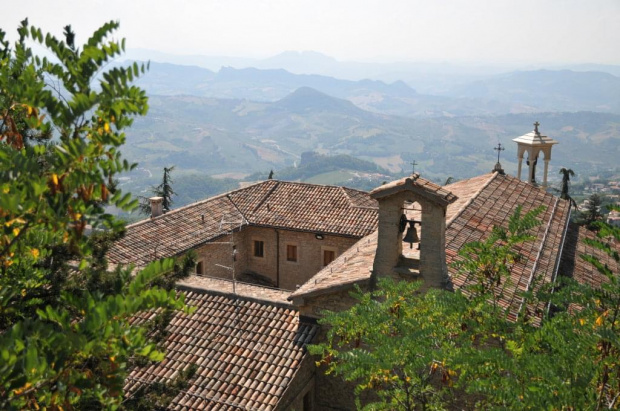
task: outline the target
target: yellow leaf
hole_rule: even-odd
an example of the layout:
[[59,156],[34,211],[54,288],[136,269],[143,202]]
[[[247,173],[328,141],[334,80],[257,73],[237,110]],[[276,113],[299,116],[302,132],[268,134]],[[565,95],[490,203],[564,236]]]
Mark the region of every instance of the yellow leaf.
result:
[[604,316],[602,315],[600,316],[596,319],[596,322],[595,322],[597,326],[601,326],[603,324],[604,320]]
[[21,294],[23,297],[26,296],[26,291],[27,290],[23,289],[21,290]]
[[104,129],[106,132],[110,132],[110,128],[109,123],[106,122],[104,125]]
[[24,386],[18,389],[15,389],[14,392],[16,395],[20,395],[21,394],[29,388],[32,384],[28,382],[24,385]]
[[7,186],[4,186],[2,190],[4,194],[8,194],[10,190],[10,188],[7,184]]
[[580,325],[584,325],[586,321],[584,320],[586,319],[579,319],[579,321]]
[[18,228],[14,228],[13,231],[13,235],[15,236],[19,235],[20,229]]
[[58,177],[56,173],[53,173],[52,176],[52,182],[55,184],[53,185],[58,185]]

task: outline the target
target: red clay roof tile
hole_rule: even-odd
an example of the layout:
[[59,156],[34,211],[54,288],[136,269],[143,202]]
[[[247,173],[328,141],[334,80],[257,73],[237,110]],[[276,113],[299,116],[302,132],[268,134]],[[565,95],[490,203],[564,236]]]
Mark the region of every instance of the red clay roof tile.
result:
[[[198,366],[195,376],[189,381],[189,387],[179,393],[168,408],[205,409],[255,409],[268,410],[273,409],[287,388],[287,384],[274,384],[282,374],[293,375],[305,354],[305,344],[313,339],[318,326],[301,322],[297,311],[289,306],[275,302],[259,302],[239,297],[219,295],[207,290],[186,292],[187,303],[198,308],[190,317],[180,313],[175,315],[167,330],[169,334],[166,342],[167,358],[162,362],[133,370],[126,381],[126,390],[133,394],[141,384],[169,380],[192,363]],[[254,319],[266,315],[273,317],[269,325],[261,331],[254,331]],[[268,335],[275,330],[282,335],[271,343],[266,342]],[[145,312],[140,321],[146,320],[151,315]],[[184,338],[190,338],[186,342],[176,343]],[[199,332],[210,329],[199,336]]]

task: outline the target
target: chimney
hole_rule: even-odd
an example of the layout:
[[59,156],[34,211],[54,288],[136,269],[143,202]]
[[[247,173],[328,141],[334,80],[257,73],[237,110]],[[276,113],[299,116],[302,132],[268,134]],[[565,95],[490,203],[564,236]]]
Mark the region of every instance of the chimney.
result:
[[[446,287],[448,278],[445,254],[445,235],[446,223],[445,219],[447,206],[456,200],[456,196],[436,184],[419,177],[418,173],[409,177],[383,185],[371,191],[370,195],[378,201],[379,205],[378,239],[377,248],[373,265],[373,283],[380,276],[388,276],[400,279],[422,279],[424,283],[422,289]],[[404,233],[401,221],[405,212],[405,204],[415,204],[421,208],[421,234],[419,254],[415,256],[408,252],[408,257],[403,251],[403,237]]]
[[157,217],[163,214],[163,197],[151,197],[149,199],[151,207],[151,218]]

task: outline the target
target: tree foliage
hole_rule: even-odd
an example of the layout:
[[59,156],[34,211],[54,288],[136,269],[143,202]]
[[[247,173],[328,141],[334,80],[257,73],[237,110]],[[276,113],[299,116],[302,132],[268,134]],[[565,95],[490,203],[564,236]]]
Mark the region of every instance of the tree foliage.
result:
[[[185,308],[184,297],[171,290],[167,278],[185,275],[193,257],[181,262],[167,260],[154,263],[135,276],[130,268],[110,270],[105,261],[105,253],[112,241],[122,235],[124,225],[105,212],[107,204],[129,211],[136,203],[114,188],[114,176],[135,167],[122,158],[119,150],[125,140],[124,129],[131,125],[134,117],[146,113],[148,107],[145,92],[130,83],[147,69],[137,64],[127,67],[108,67],[109,63],[124,51],[124,41],[108,40],[119,24],[112,21],[103,25],[79,48],[70,25],[65,28],[63,41],[23,21],[18,30],[18,40],[11,46],[0,29],[0,223],[0,409],[59,409],[77,406],[90,409],[118,407],[123,398],[123,383],[128,369],[137,359],[160,360],[164,355],[151,340],[149,328],[132,325],[132,318],[138,312],[151,309],[172,310]],[[39,57],[32,52],[31,42],[45,47],[53,58]],[[88,237],[84,235],[89,227],[99,233]]]
[[581,212],[577,220],[577,223],[591,230],[595,230],[599,227],[598,222],[602,221],[603,217],[601,213],[602,199],[598,194],[594,193],[586,200],[586,206],[585,210]]
[[[310,352],[318,355],[327,372],[355,382],[359,409],[428,409],[620,409],[620,324],[620,290],[618,275],[592,256],[581,256],[595,265],[608,281],[598,290],[563,279],[562,286],[551,289],[542,287],[538,293],[523,293],[524,307],[542,302],[550,304],[554,309],[539,313],[543,322],[539,327],[524,314],[517,321],[511,320],[506,309],[496,303],[503,295],[493,290],[498,282],[506,281],[507,271],[518,256],[513,246],[531,239],[528,230],[536,225],[538,210],[522,215],[518,209],[510,220],[507,229],[495,228],[489,240],[472,244],[462,250],[463,261],[457,266],[468,274],[475,274],[476,284],[466,291],[431,290],[421,295],[417,292],[419,284],[381,279],[378,291],[364,293],[358,289],[353,296],[359,301],[348,311],[327,313],[320,322],[329,327],[325,343],[310,347]],[[599,232],[600,239],[591,242],[618,261],[617,251],[608,244],[610,236],[619,239],[619,229],[607,227]],[[361,400],[363,392],[372,392],[375,401]]]
[[[175,166],[164,167],[163,171],[162,182],[156,186],[152,186],[150,191],[154,196],[163,198],[162,203],[162,208],[164,213],[170,211],[173,201],[172,196],[177,194],[173,190],[172,186],[173,182],[170,173],[174,170]],[[151,214],[151,208],[149,199],[145,197],[140,197],[141,202],[139,205],[139,209],[141,213],[147,215]]]

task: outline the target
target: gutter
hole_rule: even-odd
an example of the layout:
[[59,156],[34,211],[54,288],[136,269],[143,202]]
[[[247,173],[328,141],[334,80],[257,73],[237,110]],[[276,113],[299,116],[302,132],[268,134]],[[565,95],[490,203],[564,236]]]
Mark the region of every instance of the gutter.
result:
[[[556,200],[548,222],[538,252],[536,256],[535,262],[532,268],[529,280],[525,289],[526,292],[529,291],[534,278],[543,249],[547,240],[548,235],[555,215],[557,210],[557,206],[560,200],[558,197]],[[523,297],[517,313],[516,318],[518,319],[521,312],[523,308],[525,301],[525,297]]]

